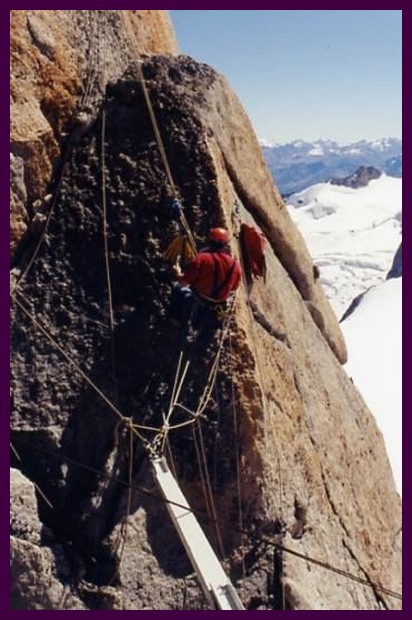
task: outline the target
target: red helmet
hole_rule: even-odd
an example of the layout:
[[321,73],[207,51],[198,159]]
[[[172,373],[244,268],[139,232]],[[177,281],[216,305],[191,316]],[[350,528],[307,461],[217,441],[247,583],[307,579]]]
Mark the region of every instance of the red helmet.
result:
[[226,229],[222,228],[212,228],[209,232],[209,241],[213,243],[221,245],[225,245],[229,243],[230,239],[229,233]]

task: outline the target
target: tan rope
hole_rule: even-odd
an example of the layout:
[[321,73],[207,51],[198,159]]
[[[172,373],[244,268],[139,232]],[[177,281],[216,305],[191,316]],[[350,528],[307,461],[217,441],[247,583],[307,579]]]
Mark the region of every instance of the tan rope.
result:
[[133,461],[134,457],[133,434],[132,429],[130,429],[129,436],[129,451],[128,455],[129,459],[128,476],[127,499],[126,511],[123,517],[122,523],[120,529],[120,535],[122,539],[122,542],[118,559],[119,567],[124,553],[125,546],[127,541],[128,523],[129,518],[131,513],[133,484]]
[[[175,400],[173,406],[174,408],[178,407],[188,412],[192,417],[192,419],[179,423],[173,424],[167,424],[167,432],[178,429],[183,428],[192,424],[202,416],[207,406],[212,394],[217,374],[220,357],[228,328],[229,322],[227,318],[225,324],[220,336],[218,350],[216,354],[197,408],[194,412],[184,406]],[[230,310],[231,312],[233,309],[233,304]],[[163,428],[161,432],[165,432]]]
[[[86,374],[81,368],[50,334],[36,319],[28,309],[27,309],[13,292],[12,298],[25,315],[29,318],[40,332],[48,339],[64,358],[68,364],[72,366],[85,381],[98,395],[106,404],[110,409],[119,419],[123,423],[128,426],[131,425],[136,436],[142,441],[144,445],[148,445],[148,443],[144,437],[136,430],[136,425],[131,423],[131,418],[122,414],[116,406],[111,401]],[[24,298],[21,292],[16,292],[20,297]]]
[[[238,500],[238,518],[240,531],[243,532],[243,521],[242,498],[241,473],[240,460],[240,449],[238,440],[239,432],[237,418],[236,396],[235,391],[233,377],[233,359],[232,338],[230,333],[229,336],[229,353],[230,365],[231,387],[231,399],[233,420],[234,444],[236,471],[236,485]],[[244,536],[241,532],[240,538],[240,542],[242,553],[241,563],[242,565],[242,573],[244,579],[246,576],[246,569],[243,551],[244,543]]]
[[187,373],[191,361],[187,361],[181,375],[179,379],[180,370],[182,362],[183,353],[181,350],[179,357],[178,367],[173,387],[172,395],[170,404],[168,412],[164,422],[169,425],[170,421],[174,408],[178,405],[178,401]]
[[[179,199],[179,194],[172,176],[170,167],[161,135],[149,94],[141,63],[138,60],[137,64],[139,77],[141,82],[144,96],[153,129],[163,164],[174,198]],[[180,209],[179,215],[181,223],[188,237],[188,239],[193,250],[196,254],[196,242],[190,227],[182,210]]]
[[222,538],[219,525],[213,494],[211,486],[209,473],[207,463],[206,452],[204,444],[202,429],[198,419],[197,425],[200,442],[200,446],[201,456],[203,463],[207,491],[209,496],[211,510],[212,512],[212,517],[215,524],[215,528],[218,545],[222,560],[225,556]]
[[10,296],[23,312],[34,324],[60,353],[65,359],[67,363],[74,367],[74,368],[90,386],[118,417],[120,422],[124,423],[127,426],[131,425],[134,429],[135,435],[141,439],[146,447],[149,447],[149,442],[139,433],[137,429],[158,433],[162,431],[162,427],[155,427],[147,425],[142,425],[135,422],[132,417],[122,414],[118,408],[114,404],[87,375],[81,368],[59,344],[55,338],[50,334],[48,330],[41,325],[17,297],[18,295],[28,303],[21,291],[17,291]]
[[210,505],[210,499],[207,490],[201,455],[196,434],[196,426],[192,426],[192,435],[195,448],[196,455],[201,485],[207,516],[209,520],[212,520],[212,513]]
[[106,186],[106,173],[105,150],[106,117],[106,110],[103,106],[102,117],[101,153],[102,177],[102,201],[103,223],[103,234],[104,252],[106,276],[108,292],[110,329],[113,334],[114,328],[114,319],[113,312],[112,291],[109,258],[108,235],[107,207]]
[[103,229],[104,259],[108,295],[109,315],[110,337],[110,352],[114,393],[118,399],[118,386],[117,381],[116,358],[115,338],[114,323],[113,300],[111,277],[109,255],[108,234],[107,200],[106,183],[106,163],[105,150],[106,128],[106,110],[103,106],[102,117],[101,150],[102,184],[102,207]]
[[[166,153],[158,125],[153,109],[146,83],[141,63],[138,59],[136,63],[137,66],[138,76],[141,82],[143,92],[153,129],[165,170],[174,197],[178,198],[178,192],[176,188],[168,161]],[[125,26],[129,33],[133,45],[135,49],[135,55],[139,58],[140,54],[139,47],[134,33],[131,28],[129,21],[125,15],[124,20]]]
[[[19,287],[27,276],[32,267],[41,247],[48,229],[50,222],[53,213],[59,196],[70,151],[70,147],[68,142],[63,159],[58,181],[54,193],[54,197],[45,222],[42,232],[27,266],[15,285],[11,289],[11,294]],[[91,91],[91,84],[99,68],[100,62],[100,19],[99,21],[100,12],[97,12],[96,19],[93,23],[90,29],[91,33],[91,40],[97,36],[98,44],[98,56],[96,62],[96,57],[95,46],[90,45],[91,53],[90,52],[89,71],[85,90],[78,106],[79,111],[87,105],[89,96]],[[89,16],[93,15],[94,11],[90,11]]]
[[15,285],[11,288],[10,293],[12,294],[15,290],[19,288],[31,269],[45,238],[46,233],[59,196],[67,163],[68,161],[69,150],[67,147],[57,185],[55,189],[52,203],[50,208],[41,234],[38,240],[32,255],[23,273],[20,277]]
[[[84,108],[88,105],[93,83],[99,70],[100,60],[100,11],[87,11],[87,20],[86,27],[88,27],[89,41],[88,58],[87,60],[88,70],[85,89],[80,104],[80,108]],[[96,13],[96,18],[93,17]],[[97,47],[96,44],[96,39],[97,41]]]
[[[282,550],[308,562],[355,581],[361,585],[375,589],[389,596],[402,600],[402,594],[379,584],[373,582],[369,579],[365,579],[342,569],[333,566],[329,563],[315,558],[279,544],[273,541],[271,537],[265,535],[261,535],[260,540],[271,546],[281,548]],[[34,449],[54,457],[58,459],[75,465],[80,468],[93,473],[108,480],[115,482],[124,487],[129,487],[127,482],[105,472],[66,456],[57,451],[53,451],[37,446],[33,446]],[[187,510],[187,506],[174,501],[165,499],[164,497],[142,486],[133,484],[132,489],[154,499],[158,500],[164,504],[169,504]],[[31,445],[19,437],[18,441],[26,445]],[[231,532],[238,532],[238,528],[231,527]],[[199,514],[189,509],[195,516]],[[250,532],[244,531],[245,535],[250,535]]]
[[171,188],[173,192],[174,197],[178,197],[178,193],[174,182],[169,164],[160,132],[151,102],[141,64],[138,60],[137,65],[138,71],[142,86],[144,96],[155,135],[167,177]]
[[169,463],[170,468],[176,480],[178,479],[178,476],[176,467],[175,462],[172,451],[169,437],[167,437],[166,442],[167,460]]

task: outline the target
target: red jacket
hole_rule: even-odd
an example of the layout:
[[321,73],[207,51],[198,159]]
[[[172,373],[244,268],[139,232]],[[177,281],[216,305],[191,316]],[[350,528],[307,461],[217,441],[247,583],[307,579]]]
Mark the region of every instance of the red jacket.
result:
[[206,251],[199,252],[186,268],[183,274],[179,279],[179,283],[184,286],[189,285],[199,296],[218,300],[222,301],[227,299],[232,291],[237,289],[241,280],[241,269],[238,261],[228,253],[223,251],[217,252],[211,252]]

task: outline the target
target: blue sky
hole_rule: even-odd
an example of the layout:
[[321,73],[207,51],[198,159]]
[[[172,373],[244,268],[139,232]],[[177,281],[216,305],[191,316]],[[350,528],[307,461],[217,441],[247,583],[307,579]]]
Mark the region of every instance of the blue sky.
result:
[[172,10],[171,15],[182,52],[210,65],[226,76],[243,103],[260,138],[281,143],[300,138],[312,141],[319,138],[334,139],[342,143],[385,137],[402,137],[402,11],[376,10]]

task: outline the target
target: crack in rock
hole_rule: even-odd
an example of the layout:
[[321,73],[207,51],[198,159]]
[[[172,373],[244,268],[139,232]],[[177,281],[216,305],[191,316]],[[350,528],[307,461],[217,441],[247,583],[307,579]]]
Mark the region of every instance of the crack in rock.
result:
[[273,337],[280,342],[289,349],[291,349],[291,346],[286,334],[283,333],[277,330],[275,326],[267,319],[254,301],[249,300],[249,305],[251,309],[254,318],[269,335]]

